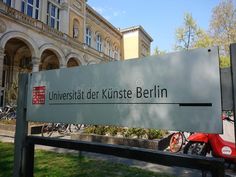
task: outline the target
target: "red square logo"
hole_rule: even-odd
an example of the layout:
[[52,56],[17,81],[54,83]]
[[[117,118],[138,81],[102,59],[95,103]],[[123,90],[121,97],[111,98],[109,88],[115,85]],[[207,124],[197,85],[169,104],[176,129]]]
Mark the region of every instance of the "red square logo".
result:
[[45,104],[45,91],[46,87],[44,86],[36,86],[38,87],[33,87],[33,93],[32,104]]

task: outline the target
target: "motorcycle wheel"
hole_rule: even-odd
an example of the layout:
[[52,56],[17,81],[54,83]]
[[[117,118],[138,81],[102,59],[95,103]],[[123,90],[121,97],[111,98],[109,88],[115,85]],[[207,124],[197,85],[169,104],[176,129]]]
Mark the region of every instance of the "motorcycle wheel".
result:
[[207,152],[207,144],[202,142],[197,142],[189,141],[185,147],[184,148],[183,153],[185,154],[198,155],[202,156],[206,156]]

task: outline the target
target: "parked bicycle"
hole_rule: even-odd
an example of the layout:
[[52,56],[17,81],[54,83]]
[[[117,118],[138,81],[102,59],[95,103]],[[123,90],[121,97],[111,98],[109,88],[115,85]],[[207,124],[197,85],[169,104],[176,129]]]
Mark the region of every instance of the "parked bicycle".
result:
[[175,134],[174,132],[171,138],[169,143],[170,151],[170,152],[175,153],[176,153],[182,150],[183,146],[188,142],[188,137],[194,133],[180,132],[176,132]]
[[6,106],[0,109],[0,118],[3,119],[9,120],[12,119],[16,119],[16,105],[10,106],[12,105],[6,105]]
[[80,124],[72,124],[56,123],[45,123],[42,128],[41,131],[41,135],[44,137],[49,137],[54,133],[52,132],[56,132],[56,131],[60,134],[65,134],[79,131],[81,128],[85,126],[86,125]]

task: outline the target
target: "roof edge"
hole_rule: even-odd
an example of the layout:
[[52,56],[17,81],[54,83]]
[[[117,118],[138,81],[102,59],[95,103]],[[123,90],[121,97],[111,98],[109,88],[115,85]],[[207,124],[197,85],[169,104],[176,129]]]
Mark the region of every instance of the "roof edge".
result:
[[153,42],[153,38],[147,33],[141,25],[137,25],[139,26],[134,26],[126,28],[120,30],[121,33],[127,33],[132,31],[141,30],[147,37],[147,39],[148,37],[150,41]]
[[115,31],[118,35],[122,36],[121,32],[113,25],[101,15],[89,5],[87,4],[86,3],[86,7],[91,13],[92,11],[93,15],[97,16],[102,21],[112,29],[114,30],[114,33]]

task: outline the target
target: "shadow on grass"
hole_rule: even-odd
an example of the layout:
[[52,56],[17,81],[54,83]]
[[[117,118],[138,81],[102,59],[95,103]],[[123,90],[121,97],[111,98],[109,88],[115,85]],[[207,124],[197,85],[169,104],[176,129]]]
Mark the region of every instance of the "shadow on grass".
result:
[[[87,177],[134,177],[132,176],[139,177],[172,177],[169,175],[161,174],[143,170],[138,168],[130,167],[126,165],[108,162],[106,161],[93,160],[86,157],[78,157],[78,154],[66,154],[36,150],[35,159],[34,176],[37,177],[82,177],[80,176]],[[0,177],[8,177],[12,176],[13,166],[13,144],[7,143],[0,143]]]
[[0,141],[0,177],[11,177],[13,174],[13,145],[9,143],[1,143]]

